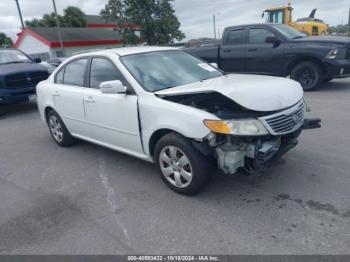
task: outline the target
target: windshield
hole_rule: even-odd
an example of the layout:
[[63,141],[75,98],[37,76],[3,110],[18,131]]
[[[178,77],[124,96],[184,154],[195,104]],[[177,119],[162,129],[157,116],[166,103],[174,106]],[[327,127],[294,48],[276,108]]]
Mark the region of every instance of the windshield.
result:
[[217,77],[224,74],[212,66],[204,62],[185,52],[176,50],[174,51],[161,51],[145,53],[135,54],[122,57],[121,60],[128,70],[143,87],[146,91],[153,92],[173,87]]
[[289,39],[294,39],[306,37],[306,34],[305,34],[294,29],[286,25],[274,24],[275,25],[271,25],[282,34]]
[[32,62],[28,57],[18,50],[14,49],[10,49],[6,50],[7,49],[4,49],[0,50],[0,64],[19,63],[28,63]]

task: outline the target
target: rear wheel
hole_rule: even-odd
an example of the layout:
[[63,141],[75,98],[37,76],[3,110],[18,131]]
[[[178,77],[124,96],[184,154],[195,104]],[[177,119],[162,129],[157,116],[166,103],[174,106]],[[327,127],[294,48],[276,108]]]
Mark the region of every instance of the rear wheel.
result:
[[322,81],[322,71],[320,67],[320,66],[313,62],[305,61],[307,62],[302,62],[296,65],[292,70],[290,75],[292,79],[299,82],[302,86],[305,91],[308,91],[313,89],[319,86],[319,85]]
[[49,111],[49,112],[47,116],[50,133],[55,142],[59,145],[64,147],[69,146],[75,143],[77,141],[76,140],[69,132],[61,119],[58,115],[54,110]]
[[211,173],[211,166],[206,158],[194,148],[190,141],[180,135],[174,133],[170,133],[162,137],[157,143],[154,154],[154,159],[156,166],[160,173],[162,179],[168,187],[178,193],[186,195],[194,195],[203,189],[209,180]]

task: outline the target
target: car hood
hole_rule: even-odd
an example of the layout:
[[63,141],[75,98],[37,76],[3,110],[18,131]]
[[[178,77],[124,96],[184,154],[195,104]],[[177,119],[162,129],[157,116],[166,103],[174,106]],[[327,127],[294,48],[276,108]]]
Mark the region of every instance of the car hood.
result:
[[350,44],[350,39],[346,37],[325,36],[309,36],[311,37],[306,37],[293,40],[293,41],[303,43],[316,43],[325,44],[344,45],[349,46]]
[[12,64],[0,64],[0,75],[16,74],[19,73],[36,72],[40,71],[47,72],[47,69],[43,66],[39,64],[31,63],[16,63]]
[[217,91],[245,108],[256,111],[275,111],[284,109],[292,106],[302,99],[303,95],[303,90],[299,83],[289,79],[276,77],[241,74],[232,74],[215,78],[176,87],[155,92],[156,95],[161,96],[167,96],[202,93]]

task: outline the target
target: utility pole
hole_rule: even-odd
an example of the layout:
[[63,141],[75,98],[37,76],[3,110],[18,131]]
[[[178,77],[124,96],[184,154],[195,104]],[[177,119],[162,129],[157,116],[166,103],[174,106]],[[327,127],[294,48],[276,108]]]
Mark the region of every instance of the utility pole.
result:
[[17,7],[21,23],[21,29],[23,30],[25,26],[24,25],[23,19],[20,7],[18,1],[19,0],[15,0]]
[[214,33],[214,37],[216,40],[216,21],[215,14],[213,15],[213,19]]
[[59,39],[60,45],[63,55],[63,56],[67,56],[66,55],[62,39],[60,30],[60,26],[58,17],[57,12],[55,1],[56,0],[52,0],[54,9],[55,16],[56,22],[56,26],[57,34]]

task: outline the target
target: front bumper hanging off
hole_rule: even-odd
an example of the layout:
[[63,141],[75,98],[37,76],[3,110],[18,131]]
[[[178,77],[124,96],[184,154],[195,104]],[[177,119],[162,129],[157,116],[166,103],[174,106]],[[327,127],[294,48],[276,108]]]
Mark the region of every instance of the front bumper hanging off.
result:
[[301,127],[297,130],[289,134],[267,138],[258,138],[254,143],[253,141],[249,143],[241,141],[232,141],[228,136],[226,143],[221,145],[216,148],[216,156],[219,168],[226,174],[232,174],[236,173],[238,169],[243,168],[248,174],[258,174],[269,166],[275,160],[283,155],[298,144],[298,137],[303,129],[313,129],[321,127],[321,119],[317,118],[311,118],[309,119],[305,119]]
[[321,119],[317,118],[307,118],[306,120],[305,118],[303,125],[302,124],[302,129],[313,129],[320,128],[321,126]]

